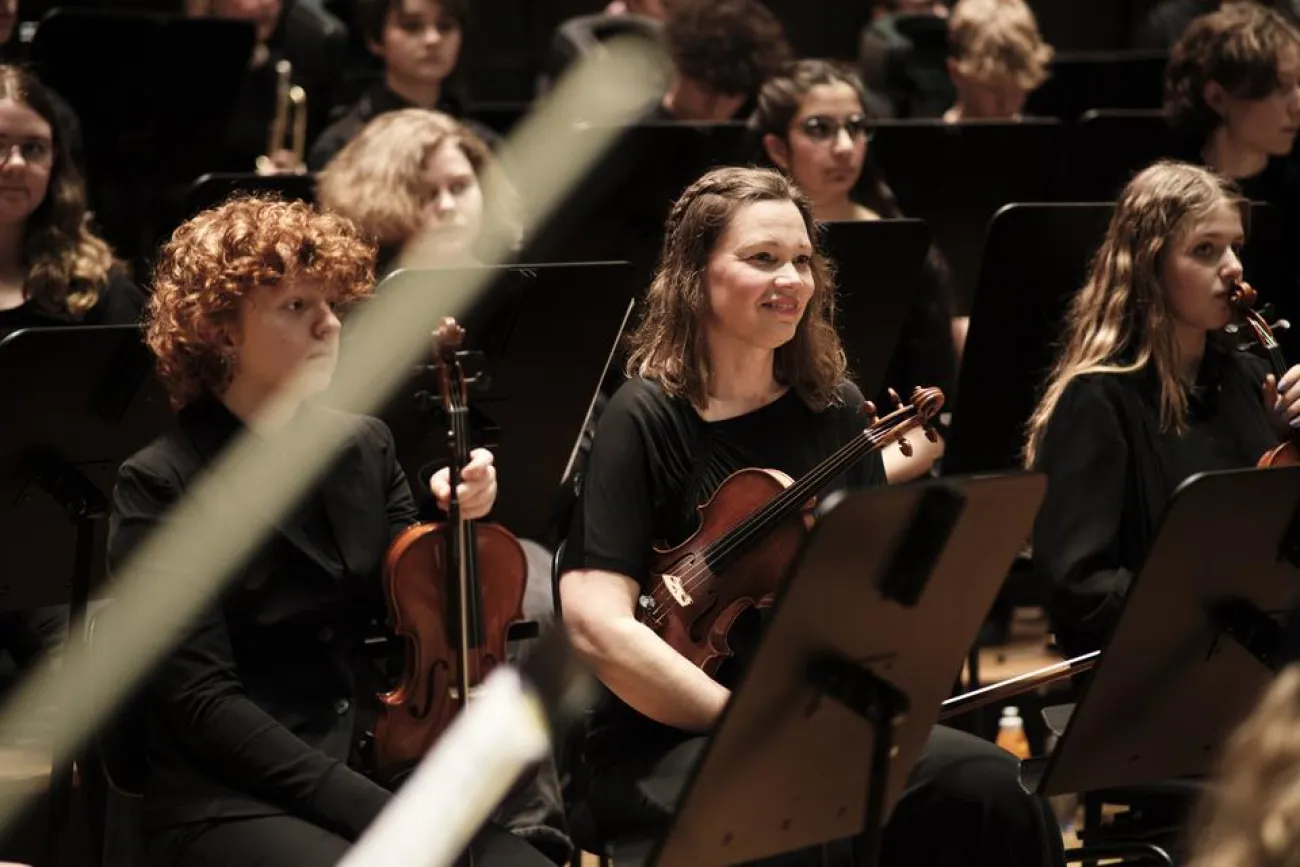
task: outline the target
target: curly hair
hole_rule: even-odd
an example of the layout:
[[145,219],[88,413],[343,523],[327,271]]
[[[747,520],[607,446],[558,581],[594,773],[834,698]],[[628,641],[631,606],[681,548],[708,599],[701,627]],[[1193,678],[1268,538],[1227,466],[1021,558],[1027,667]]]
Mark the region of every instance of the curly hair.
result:
[[818,235],[810,201],[783,174],[769,169],[728,167],[712,170],[688,187],[671,209],[658,267],[646,297],[644,315],[629,339],[630,349],[626,366],[627,375],[656,380],[669,395],[684,397],[700,409],[706,405],[709,373],[704,328],[709,304],[705,276],[712,251],[736,213],[747,205],[768,201],[789,201],[797,207],[814,247],[812,266],[814,292],[792,340],[775,350],[775,374],[777,381],[794,389],[807,406],[819,411],[837,400],[836,389],[847,374],[847,361],[835,324],[835,297],[832,266],[816,245]]
[[1294,867],[1300,863],[1300,745],[1300,665],[1293,663],[1280,672],[1263,694],[1249,717],[1239,726],[1226,744],[1215,783],[1209,790],[1189,828],[1195,828],[1188,867]]
[[1300,46],[1300,32],[1280,12],[1252,2],[1227,3],[1217,11],[1195,19],[1172,48],[1165,74],[1165,109],[1170,123],[1176,131],[1198,142],[1204,142],[1222,122],[1220,115],[1205,102],[1204,92],[1208,82],[1216,82],[1232,97],[1249,100],[1262,99],[1280,87],[1279,58],[1285,48]]
[[1032,468],[1055,407],[1072,379],[1089,373],[1130,373],[1151,368],[1159,382],[1159,404],[1162,429],[1183,433],[1188,415],[1188,395],[1179,378],[1173,316],[1159,274],[1166,253],[1199,221],[1225,201],[1241,210],[1244,218],[1248,204],[1236,184],[1202,167],[1173,161],[1160,161],[1139,173],[1121,193],[1102,244],[1092,261],[1087,281],[1072,300],[1066,319],[1063,347],[1039,403],[1028,423],[1024,462]]
[[951,13],[948,26],[949,53],[961,73],[976,80],[985,82],[1010,81],[1027,91],[1033,91],[1048,78],[1048,67],[1054,55],[1053,48],[1043,40],[1033,12],[1023,0],[958,0]]
[[751,96],[765,80],[778,72],[791,58],[792,54],[779,21],[765,5],[757,0],[675,0],[668,7],[669,14],[664,30],[666,51],[680,75],[716,93],[731,96]]
[[162,250],[154,272],[152,297],[147,312],[146,340],[156,358],[158,372],[175,409],[183,407],[205,393],[221,394],[229,384],[232,369],[226,335],[237,320],[239,301],[258,287],[272,287],[296,279],[313,279],[335,288],[337,301],[344,306],[370,294],[373,288],[375,251],[350,221],[338,215],[320,212],[305,203],[266,196],[238,196],[196,216],[178,227]]
[[115,262],[108,244],[90,230],[85,184],[73,160],[51,96],[31,72],[13,65],[0,65],[0,98],[29,108],[44,119],[51,128],[53,154],[46,196],[26,220],[22,251],[26,274],[23,290],[24,298],[41,311],[57,319],[77,321],[97,305],[108,284]]
[[427,197],[426,165],[431,156],[446,142],[453,141],[468,160],[484,190],[485,211],[489,219],[484,231],[499,231],[512,240],[519,234],[513,194],[496,178],[497,183],[484,185],[485,176],[495,165],[490,148],[471,130],[446,114],[414,107],[381,114],[368,123],[321,171],[317,180],[317,199],[323,208],[339,213],[354,222],[362,232],[383,249],[399,248],[420,231],[424,221],[422,213]]

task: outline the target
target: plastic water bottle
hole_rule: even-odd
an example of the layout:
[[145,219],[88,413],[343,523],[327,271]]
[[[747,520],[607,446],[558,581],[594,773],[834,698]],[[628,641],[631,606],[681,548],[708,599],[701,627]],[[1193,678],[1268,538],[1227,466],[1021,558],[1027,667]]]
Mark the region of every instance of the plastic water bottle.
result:
[[1024,728],[1024,723],[1017,707],[1009,706],[1003,709],[1002,716],[999,722],[999,730],[996,740],[996,744],[1021,759],[1030,759],[1030,746]]

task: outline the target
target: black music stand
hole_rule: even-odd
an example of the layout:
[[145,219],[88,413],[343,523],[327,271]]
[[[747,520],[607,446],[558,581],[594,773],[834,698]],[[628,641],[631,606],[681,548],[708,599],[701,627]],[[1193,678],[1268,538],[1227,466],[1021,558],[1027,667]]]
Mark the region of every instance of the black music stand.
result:
[[[1046,487],[1044,476],[1020,474],[857,491],[843,496],[815,525],[776,603],[772,619],[756,653],[679,801],[672,827],[654,847],[650,864],[706,866],[737,863],[860,835],[858,865],[875,864],[881,828],[902,791],[1010,561],[1028,533]],[[636,861],[642,844],[614,857]]]
[[[691,123],[664,121],[644,121],[623,126],[615,144],[541,230],[520,259],[551,262],[623,259],[632,262],[648,274],[660,249],[665,222],[672,204],[685,188],[712,167],[745,163],[744,146],[746,131],[744,123]],[[582,125],[571,133],[576,137],[607,134],[608,129]]]
[[1070,123],[1092,109],[1159,109],[1163,102],[1164,71],[1167,61],[1167,52],[1154,50],[1062,53],[1053,58],[1048,79],[1027,98],[1024,113],[1029,116],[1053,117]]
[[1177,489],[1146,561],[1130,587],[1121,616],[1048,763],[1038,790],[1045,795],[1082,792],[1209,773],[1227,736],[1245,716],[1286,658],[1282,620],[1296,609],[1300,593],[1300,467],[1264,471],[1249,469],[1201,474],[1190,478]]
[[884,381],[898,348],[901,331],[913,308],[920,269],[930,247],[931,235],[928,225],[921,220],[880,220],[826,223],[824,227],[823,246],[835,265],[838,297],[838,322],[850,367],[862,392],[870,398],[882,393],[885,387],[894,387],[906,395],[905,384]]
[[957,314],[968,313],[988,224],[996,211],[1007,203],[1049,201],[1065,130],[1055,119],[1028,119],[1021,121],[975,121],[952,124],[937,120],[881,121],[874,124],[870,146],[898,200],[904,215],[927,220],[933,229],[935,242],[951,265]]
[[[490,380],[486,388],[470,395],[472,426],[479,442],[493,443],[494,459],[502,483],[491,518],[517,535],[552,547],[557,541],[549,520],[564,476],[614,344],[621,336],[636,289],[629,264],[608,262],[491,269],[499,275],[480,303],[459,319],[466,331],[465,348],[484,353],[477,366]],[[437,379],[421,371],[398,391],[380,414],[393,431],[399,459],[413,487],[423,488],[431,467],[447,461],[445,423],[436,417]],[[449,270],[398,270],[379,285],[378,293],[414,286],[437,292],[439,278],[455,273]],[[417,389],[433,399],[413,400]]]
[[186,192],[181,219],[187,219],[203,211],[218,205],[235,195],[243,193],[249,194],[274,195],[287,199],[311,203],[315,202],[316,178],[313,173],[293,174],[259,175],[252,172],[216,172],[203,174],[192,182]]
[[[71,624],[79,623],[93,587],[103,579],[105,532],[111,492],[119,464],[158,435],[172,418],[167,401],[152,373],[152,360],[135,325],[19,330],[0,340],[0,405],[15,422],[0,427],[0,611],[69,604]],[[46,856],[57,852],[65,826],[71,794],[72,766],[69,762],[51,769]],[[86,772],[82,785],[93,787],[98,778]],[[91,829],[96,842],[103,836]],[[85,637],[69,634],[70,641]]]
[[1080,117],[1065,146],[1054,198],[1059,201],[1113,202],[1131,178],[1143,169],[1162,158],[1185,158],[1186,147],[1180,142],[1159,108],[1089,110]]
[[44,83],[59,92],[77,113],[82,125],[97,217],[119,253],[130,258],[153,243],[151,222],[156,216],[158,194],[168,185],[188,182],[221,162],[226,131],[237,104],[253,50],[254,28],[249,22],[106,10],[62,9],[53,11],[40,23],[31,45],[31,57]]
[[[998,211],[990,226],[959,377],[957,405],[953,407],[951,435],[947,438],[942,470],[956,474],[997,471],[1018,465],[1025,424],[1033,410],[1040,387],[1050,369],[1068,301],[1084,282],[1090,259],[1103,239],[1113,206],[1105,204],[1015,204]],[[962,405],[975,409],[963,414]]]

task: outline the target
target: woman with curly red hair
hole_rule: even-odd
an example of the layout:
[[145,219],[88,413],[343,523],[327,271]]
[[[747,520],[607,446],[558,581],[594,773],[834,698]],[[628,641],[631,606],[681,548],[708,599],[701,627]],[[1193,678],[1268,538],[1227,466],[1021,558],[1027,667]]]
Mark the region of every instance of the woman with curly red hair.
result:
[[[327,475],[248,562],[225,593],[188,627],[183,640],[154,673],[146,697],[148,770],[142,812],[150,863],[174,865],[333,865],[387,803],[391,793],[359,771],[382,677],[364,650],[384,611],[378,577],[391,539],[416,519],[416,510],[386,425],[365,417]],[[272,401],[281,410],[292,381],[290,413],[336,416],[310,399],[330,384],[339,351],[340,309],[371,292],[375,252],[350,222],[299,203],[242,197],[199,215],[178,229],[163,250],[156,271],[147,334],[161,377],[179,414],[177,427],[122,464],[115,486],[109,538],[109,569],[121,565],[229,442],[247,430],[255,435],[285,422],[284,413],[268,414]],[[458,494],[463,514],[474,519],[489,512],[496,495],[491,453],[475,449]],[[489,864],[550,864],[535,848],[492,824],[475,840],[476,857]],[[431,479],[431,493],[444,509],[450,497],[445,469]]]
[[108,245],[90,230],[85,185],[69,151],[53,97],[30,73],[16,66],[0,65],[0,337],[22,328],[85,324],[130,324],[137,320],[145,298],[114,259]]

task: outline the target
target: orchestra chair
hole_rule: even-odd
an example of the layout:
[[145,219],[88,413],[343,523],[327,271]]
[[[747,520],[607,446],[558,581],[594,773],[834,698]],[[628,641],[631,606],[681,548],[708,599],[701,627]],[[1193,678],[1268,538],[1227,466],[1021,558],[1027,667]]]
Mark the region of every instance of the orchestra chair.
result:
[[[574,759],[581,747],[586,728],[585,722],[577,726],[556,745],[556,763],[560,779],[563,802],[570,836],[575,848],[570,867],[582,867],[583,852],[596,854],[600,867],[613,867],[613,843],[603,838],[586,801],[574,792],[578,785],[574,772],[576,764]],[[560,594],[561,565],[566,542],[562,535],[553,554],[551,564],[551,577],[556,621],[562,621],[562,606]]]
[[1142,51],[1059,53],[1053,58],[1048,79],[1027,97],[1024,114],[1035,117],[1053,117],[1069,123],[1090,110],[1127,109],[1159,110],[1163,103],[1163,83],[1167,51]]
[[[136,867],[145,863],[139,815],[146,775],[146,719],[138,698],[144,687],[140,684],[117,710],[92,736],[78,765],[85,810],[91,838],[91,850],[97,854],[96,867]],[[85,640],[91,651],[104,646],[106,625],[111,619],[112,601],[102,599],[87,611]]]

